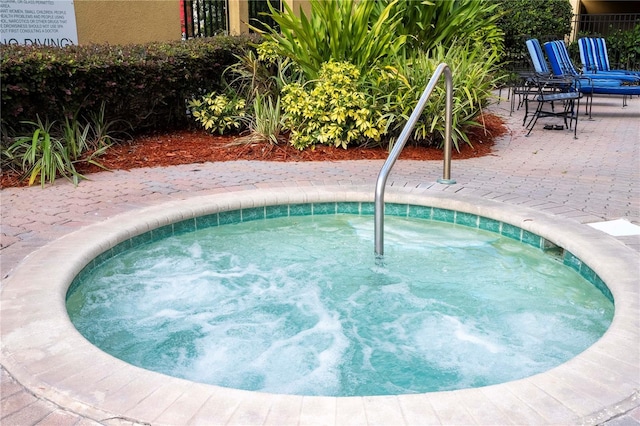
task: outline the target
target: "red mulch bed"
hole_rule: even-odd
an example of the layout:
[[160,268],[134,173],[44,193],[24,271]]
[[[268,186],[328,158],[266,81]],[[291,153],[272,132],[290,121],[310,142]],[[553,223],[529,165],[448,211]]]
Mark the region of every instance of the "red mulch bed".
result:
[[[132,141],[112,146],[99,160],[109,170],[129,170],[134,168],[177,165],[184,164],[223,161],[246,160],[277,161],[328,161],[386,159],[389,151],[382,148],[362,148],[356,147],[345,149],[319,145],[312,149],[301,151],[284,142],[277,145],[260,142],[250,142],[246,137],[212,135],[203,131],[181,131],[173,133],[153,135],[136,138]],[[464,143],[460,144],[460,153],[453,149],[452,160],[458,160],[485,156],[490,154],[494,143],[494,139],[506,133],[507,129],[502,119],[487,113],[484,117],[485,129],[475,127],[470,135],[473,148]],[[423,160],[443,160],[442,150],[408,145],[403,150],[400,159]],[[0,177],[0,188],[25,186],[27,181],[21,180],[17,172],[10,170],[2,170]],[[82,164],[77,167],[79,172],[86,175],[104,170],[96,166]]]

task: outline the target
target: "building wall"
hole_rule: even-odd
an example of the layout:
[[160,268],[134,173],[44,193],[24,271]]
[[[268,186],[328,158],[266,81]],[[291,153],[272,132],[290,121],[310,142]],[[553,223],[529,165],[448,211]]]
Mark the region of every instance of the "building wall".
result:
[[[100,43],[119,44],[142,43],[153,41],[181,40],[182,32],[180,18],[180,0],[74,0],[79,45],[80,44]],[[229,0],[229,34],[235,34],[248,33],[248,0]],[[297,15],[301,9],[308,17],[311,9],[309,0],[284,0]]]
[[143,43],[155,41],[181,40],[181,32],[179,0],[75,0],[74,4],[79,44],[101,43],[118,44]]
[[581,5],[581,9],[580,13],[595,14],[616,13],[614,14],[629,13],[640,13],[640,1],[618,0],[580,0]]
[[[249,20],[249,10],[247,0],[228,0],[229,8],[229,34],[236,35],[249,32],[249,28],[247,24]],[[311,5],[309,0],[281,0],[282,2],[287,3],[294,13],[299,16],[301,11],[307,16],[309,16],[311,11]]]

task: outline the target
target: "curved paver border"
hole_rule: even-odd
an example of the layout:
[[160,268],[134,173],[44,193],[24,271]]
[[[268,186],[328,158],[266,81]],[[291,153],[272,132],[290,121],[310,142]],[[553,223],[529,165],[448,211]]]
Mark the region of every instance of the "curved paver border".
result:
[[301,187],[246,191],[189,198],[125,213],[67,235],[32,253],[2,285],[2,351],[5,367],[21,383],[37,395],[92,419],[123,418],[154,424],[271,424],[322,422],[331,424],[383,423],[390,424],[443,423],[597,423],[624,411],[620,403],[634,395],[640,386],[638,375],[639,356],[634,345],[640,338],[640,296],[637,286],[638,255],[618,241],[586,226],[530,209],[489,200],[444,193],[432,194],[420,189],[388,191],[386,201],[437,207],[476,214],[514,225],[541,236],[570,251],[593,269],[609,287],[614,297],[616,309],[611,327],[599,341],[575,358],[550,371],[517,381],[481,388],[412,395],[344,398],[277,395],[223,388],[170,377],[129,365],[100,351],[81,336],[69,321],[64,304],[67,288],[76,274],[97,255],[123,241],[157,227],[194,217],[217,212],[266,205],[310,202],[373,201],[371,188],[342,186],[338,187]]

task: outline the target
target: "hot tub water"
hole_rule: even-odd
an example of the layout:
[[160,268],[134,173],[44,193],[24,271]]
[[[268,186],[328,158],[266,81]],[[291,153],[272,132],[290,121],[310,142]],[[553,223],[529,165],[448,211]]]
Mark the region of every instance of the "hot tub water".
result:
[[440,222],[392,217],[386,218],[384,265],[376,265],[372,251],[373,224],[370,216],[322,215],[259,220],[189,232],[132,248],[104,262],[69,293],[67,303],[70,318],[85,337],[105,351],[134,365],[190,380],[243,389],[288,394],[340,396],[416,393],[483,386],[525,377],[553,368],[588,348],[607,330],[613,315],[613,304],[594,286],[555,259],[539,250],[496,234]]

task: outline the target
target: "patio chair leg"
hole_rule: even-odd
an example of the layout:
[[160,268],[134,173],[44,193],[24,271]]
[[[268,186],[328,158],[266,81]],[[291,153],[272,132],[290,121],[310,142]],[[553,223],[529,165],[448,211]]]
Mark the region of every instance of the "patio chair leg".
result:
[[574,118],[575,116],[574,135],[574,139],[577,139],[577,130],[579,117],[580,97],[578,97],[576,102],[575,109],[573,109],[574,104],[573,106],[572,104],[572,118]]
[[533,116],[529,122],[529,123],[526,128],[528,128],[528,131],[525,137],[528,137],[530,134],[538,119],[540,115],[541,109],[542,111],[543,102],[539,102],[535,112],[534,111]]
[[591,94],[586,94],[585,109],[585,115],[589,116],[588,120],[593,120],[592,118],[591,109],[592,111],[593,95]]

